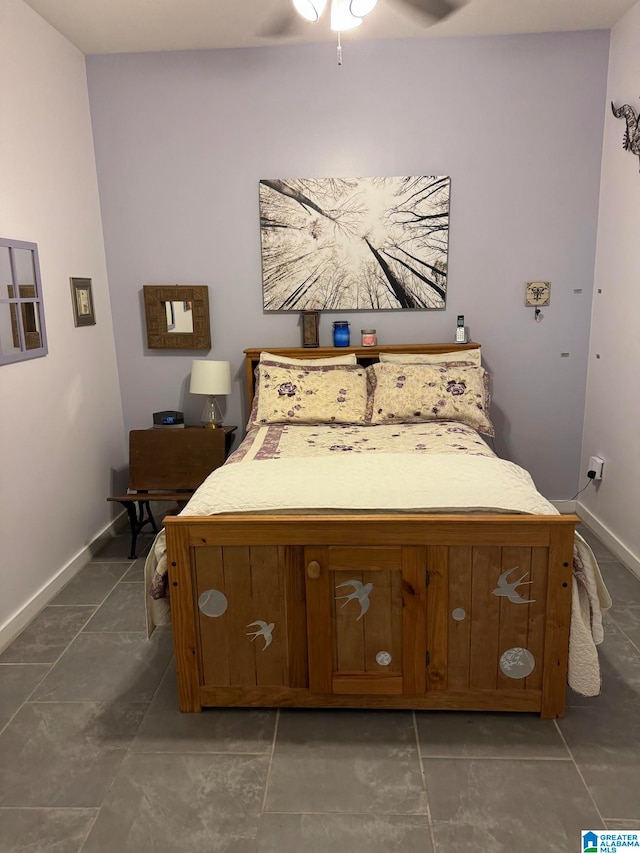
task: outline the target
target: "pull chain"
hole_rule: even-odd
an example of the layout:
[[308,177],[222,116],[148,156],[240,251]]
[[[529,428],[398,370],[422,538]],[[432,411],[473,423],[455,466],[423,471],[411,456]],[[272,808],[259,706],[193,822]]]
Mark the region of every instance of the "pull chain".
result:
[[342,48],[341,44],[340,31],[338,31],[337,38],[337,62],[338,66],[342,66]]

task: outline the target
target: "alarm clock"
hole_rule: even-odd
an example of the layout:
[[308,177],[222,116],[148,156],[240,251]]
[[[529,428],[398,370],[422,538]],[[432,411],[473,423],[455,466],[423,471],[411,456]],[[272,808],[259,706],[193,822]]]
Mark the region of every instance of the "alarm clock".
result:
[[184,416],[182,412],[170,410],[153,413],[153,423],[154,427],[184,427]]

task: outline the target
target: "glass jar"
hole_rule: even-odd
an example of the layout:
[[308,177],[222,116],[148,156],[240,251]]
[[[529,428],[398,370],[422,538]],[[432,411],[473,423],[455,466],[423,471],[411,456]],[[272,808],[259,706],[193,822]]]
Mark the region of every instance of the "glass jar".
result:
[[364,347],[375,346],[377,342],[376,331],[375,329],[371,329],[367,330],[361,330],[361,345]]
[[349,323],[345,321],[337,321],[333,323],[333,341],[335,347],[347,347],[350,343],[350,336]]

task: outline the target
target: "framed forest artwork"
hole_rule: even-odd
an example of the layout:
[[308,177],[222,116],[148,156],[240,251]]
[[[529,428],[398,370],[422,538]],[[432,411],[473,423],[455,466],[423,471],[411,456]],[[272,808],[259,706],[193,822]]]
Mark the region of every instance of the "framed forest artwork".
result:
[[442,309],[446,307],[450,177],[418,176],[414,177],[387,177],[260,180],[259,191],[263,289],[264,311],[377,310],[402,309]]

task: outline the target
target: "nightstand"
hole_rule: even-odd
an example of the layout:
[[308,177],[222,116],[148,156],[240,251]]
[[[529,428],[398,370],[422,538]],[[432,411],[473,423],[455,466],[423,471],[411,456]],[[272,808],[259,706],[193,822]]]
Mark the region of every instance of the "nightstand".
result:
[[186,504],[195,490],[211,472],[223,464],[230,451],[236,426],[224,426],[216,429],[200,427],[172,428],[152,428],[144,430],[132,430],[129,435],[129,484],[127,494],[106,498],[120,503],[126,508],[129,518],[132,539],[129,559],[136,559],[136,540],[142,529],[149,524],[154,532],[159,531],[150,509],[150,501],[173,501],[182,507]]
[[[225,459],[229,456],[233,442],[233,433],[239,428],[235,425],[223,425],[215,429],[224,432],[225,436]],[[215,431],[210,428],[200,425],[187,425],[185,429],[208,429],[211,431]]]

